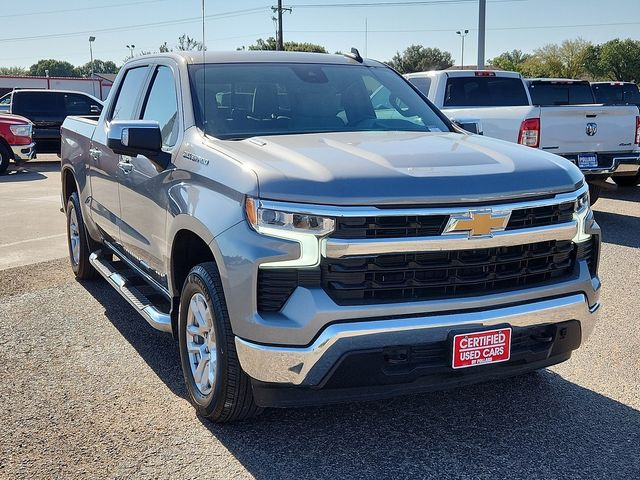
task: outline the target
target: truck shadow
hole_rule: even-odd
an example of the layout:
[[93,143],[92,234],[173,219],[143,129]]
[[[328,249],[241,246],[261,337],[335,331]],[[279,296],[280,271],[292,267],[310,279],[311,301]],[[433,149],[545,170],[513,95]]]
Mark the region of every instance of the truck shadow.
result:
[[603,232],[603,242],[632,247],[640,247],[640,235],[637,234],[640,230],[640,187],[632,188],[616,188],[603,192],[603,198],[626,201],[635,204],[637,208],[638,215],[629,215],[598,210],[598,204],[595,205],[594,211],[595,219],[601,227]]
[[43,180],[47,178],[43,173],[47,173],[60,171],[60,163],[47,161],[45,162],[31,161],[18,166],[12,163],[9,166],[5,174],[0,175],[0,183],[8,183],[34,181],[39,180]]
[[[286,410],[267,409],[262,415],[249,421],[227,425],[216,425],[203,418],[202,423],[238,460],[257,479],[284,478],[568,478],[637,478],[640,473],[640,412],[614,400],[573,383],[550,371],[543,371],[531,375],[447,391],[397,398],[392,400]],[[131,307],[101,281],[87,282],[83,286],[105,307],[105,315],[174,394],[186,397],[176,344],[169,335],[157,333],[137,316]]]

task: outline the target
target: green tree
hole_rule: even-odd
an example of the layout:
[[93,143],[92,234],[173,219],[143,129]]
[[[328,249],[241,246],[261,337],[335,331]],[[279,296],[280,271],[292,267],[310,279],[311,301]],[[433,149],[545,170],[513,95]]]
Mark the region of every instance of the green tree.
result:
[[[328,53],[325,47],[313,43],[288,41],[284,43],[284,47],[285,51],[309,52],[314,53]],[[256,43],[247,47],[248,50],[269,50],[276,51],[276,40],[273,36],[266,39],[258,39]],[[240,47],[239,50],[244,50],[246,47]]]
[[522,72],[523,65],[530,59],[531,55],[523,52],[520,50],[515,49],[509,52],[505,52],[489,61],[488,64],[492,67],[503,70],[510,71]]
[[[113,61],[104,61],[96,58],[93,62],[93,73],[110,73],[112,74],[117,73],[119,69]],[[90,61],[85,64],[75,68],[75,76],[86,77],[90,76],[92,69],[92,65]]]
[[447,69],[453,65],[453,59],[451,53],[435,48],[430,48],[419,45],[411,45],[401,53],[398,51],[388,63],[391,66],[403,74],[422,71]]
[[0,75],[23,76],[28,74],[28,70],[22,67],[17,66],[13,66],[11,67],[0,67]]
[[615,39],[605,43],[600,46],[598,64],[602,76],[615,81],[640,81],[640,41],[629,39],[623,40]]
[[75,67],[69,62],[52,59],[43,59],[40,60],[29,68],[28,75],[33,76],[45,76],[48,71],[49,76],[75,76]]
[[534,55],[524,62],[522,66],[523,74],[528,76],[539,77],[581,78],[587,75],[586,65],[586,61],[591,52],[592,44],[580,38],[573,40],[566,40],[560,44],[549,44],[534,51]]

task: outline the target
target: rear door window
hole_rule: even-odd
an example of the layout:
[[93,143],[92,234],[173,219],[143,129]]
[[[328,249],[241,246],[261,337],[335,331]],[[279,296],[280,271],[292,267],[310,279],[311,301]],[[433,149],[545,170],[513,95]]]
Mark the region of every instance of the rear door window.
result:
[[[101,110],[101,106],[88,96],[80,94],[65,94],[64,98],[67,115],[88,115],[97,113],[98,110]],[[92,107],[97,111],[92,112]]]
[[119,90],[111,116],[111,120],[130,120],[134,119],[143,86],[147,76],[148,66],[133,68],[127,71]]
[[431,83],[431,77],[414,77],[408,79],[423,95],[428,96]]
[[28,117],[40,117],[65,116],[64,94],[50,91],[44,91],[42,92],[16,92],[13,99],[12,112]]
[[480,107],[503,106],[523,106],[528,104],[525,86],[520,78],[491,76],[487,77],[451,77],[447,79],[444,104],[445,107]]
[[587,82],[582,83],[572,82],[534,82],[529,83],[529,89],[533,105],[546,106],[575,105],[592,104],[596,102],[590,84]]

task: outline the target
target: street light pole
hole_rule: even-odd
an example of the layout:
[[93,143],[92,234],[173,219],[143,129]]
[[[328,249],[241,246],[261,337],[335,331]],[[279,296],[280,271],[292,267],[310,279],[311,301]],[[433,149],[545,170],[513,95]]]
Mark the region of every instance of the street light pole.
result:
[[94,96],[95,96],[95,83],[93,79],[94,79],[94,63],[92,49],[92,44],[95,40],[95,36],[89,36],[90,58],[90,77],[92,81],[92,88]]
[[486,0],[479,0],[479,9],[478,32],[478,52],[477,67],[479,70],[484,69],[485,65],[485,47],[486,25]]
[[133,58],[134,54],[135,45],[133,44],[129,45],[126,45],[130,52],[130,58]]
[[465,30],[456,32],[461,38],[461,45],[462,43],[461,50],[461,69],[464,70],[464,50],[465,38],[469,32],[469,31],[470,30],[466,29]]

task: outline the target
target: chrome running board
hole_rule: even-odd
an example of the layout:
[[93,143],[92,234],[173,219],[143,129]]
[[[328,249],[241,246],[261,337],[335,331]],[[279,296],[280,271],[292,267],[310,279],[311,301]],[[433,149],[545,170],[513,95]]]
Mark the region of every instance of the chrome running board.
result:
[[89,260],[91,264],[120,295],[126,299],[131,306],[135,308],[142,317],[154,328],[161,331],[171,333],[172,331],[171,315],[162,311],[148,298],[149,293],[145,291],[144,279],[140,279],[142,285],[131,282],[132,272],[135,276],[136,272],[130,269],[125,263],[123,268],[118,268],[115,262],[110,261],[102,256],[102,252],[99,250],[90,255]]

